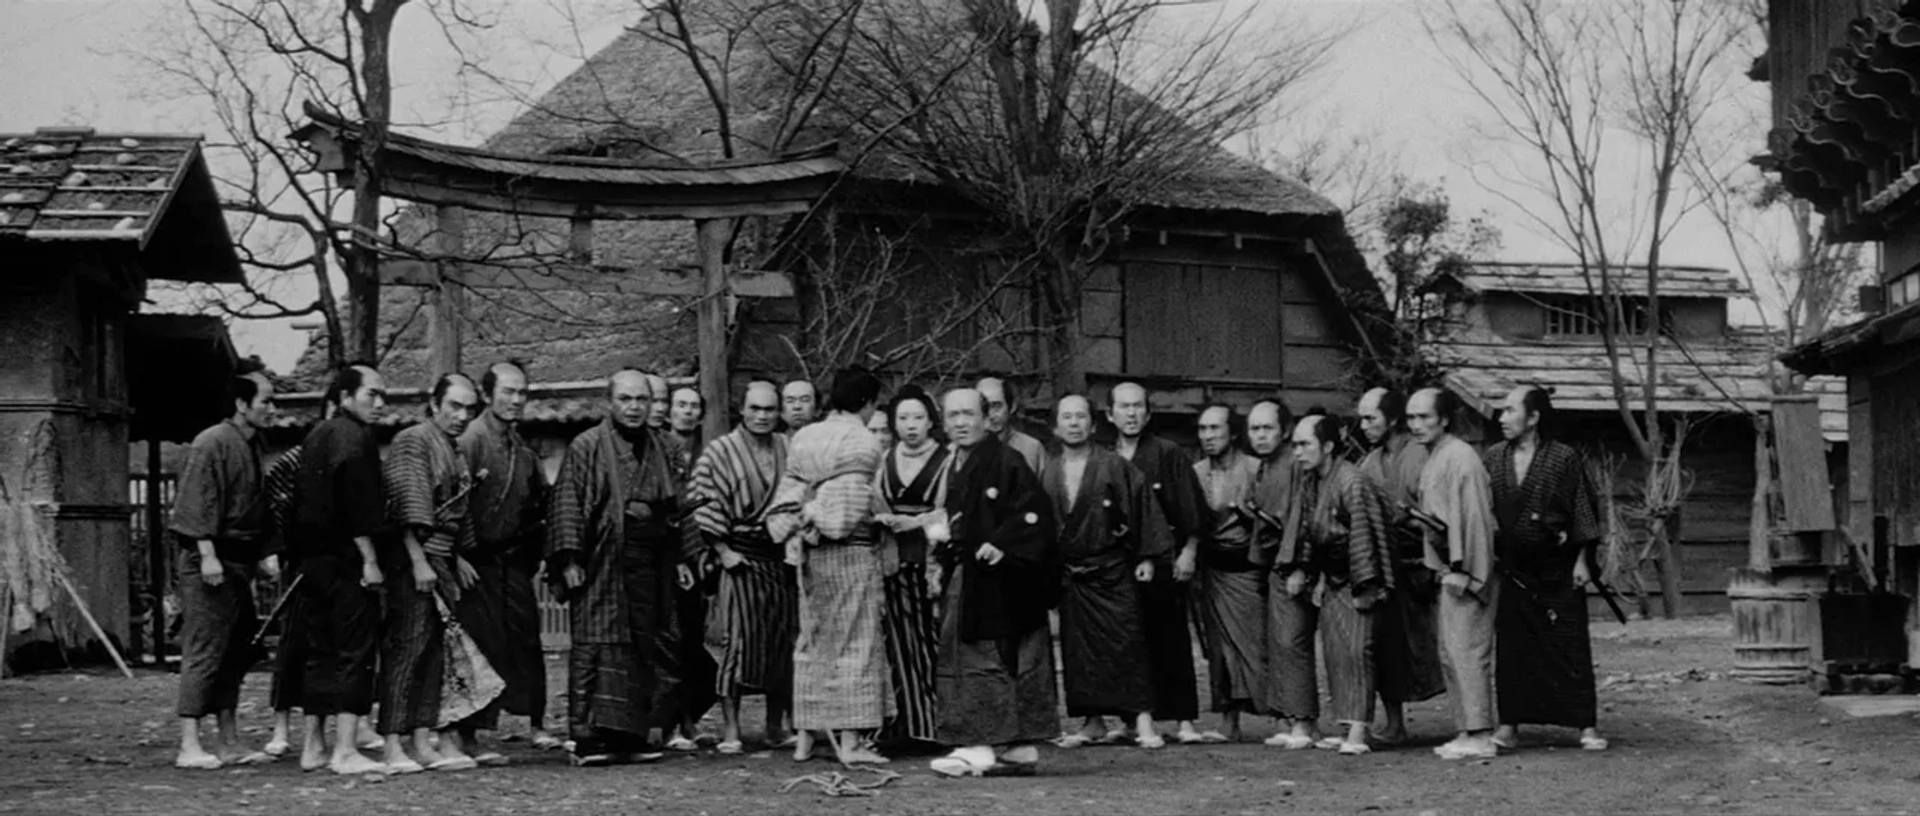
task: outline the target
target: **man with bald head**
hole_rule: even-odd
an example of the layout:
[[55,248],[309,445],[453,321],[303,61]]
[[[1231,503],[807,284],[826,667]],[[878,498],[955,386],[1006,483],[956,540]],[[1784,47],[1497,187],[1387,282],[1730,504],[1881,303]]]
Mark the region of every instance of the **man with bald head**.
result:
[[[373,542],[388,532],[387,500],[374,426],[384,411],[386,385],[372,365],[354,363],[335,372],[324,398],[334,408],[333,416],[316,426],[303,441],[288,542],[301,567],[301,631],[306,639],[301,705],[310,729],[301,761],[303,770],[327,769],[342,775],[386,772],[385,766],[361,754],[356,742],[361,722],[372,710],[381,595],[386,578]],[[335,741],[330,757],[315,732],[318,721],[334,717]]]
[[1406,398],[1402,393],[1377,387],[1364,394],[1358,408],[1361,430],[1371,448],[1359,467],[1381,494],[1381,504],[1396,588],[1374,612],[1376,688],[1383,704],[1386,726],[1372,739],[1391,745],[1406,740],[1405,704],[1430,699],[1446,690],[1435,635],[1434,612],[1438,588],[1436,575],[1426,564],[1423,531],[1410,517],[1409,509],[1418,507],[1417,486],[1427,458],[1427,447],[1414,443],[1405,426]]
[[1320,611],[1314,600],[1315,572],[1309,548],[1299,541],[1297,523],[1306,508],[1295,493],[1301,467],[1288,441],[1292,427],[1290,412],[1276,398],[1258,400],[1248,412],[1247,439],[1258,465],[1244,511],[1254,520],[1250,560],[1266,570],[1266,652],[1268,669],[1261,708],[1277,717],[1283,729],[1265,741],[1268,745],[1295,750],[1312,747],[1318,739],[1316,724],[1320,702],[1315,641]]
[[1156,559],[1171,548],[1171,540],[1142,474],[1112,451],[1092,445],[1092,410],[1084,396],[1068,395],[1055,404],[1054,433],[1060,451],[1048,459],[1039,473],[1059,524],[1059,547],[1067,579],[1060,607],[1061,658],[1068,716],[1085,718],[1081,732],[1061,737],[1061,747],[1077,747],[1105,738],[1104,717],[1135,718],[1138,746],[1158,749],[1166,744],[1154,727],[1153,694],[1139,586],[1152,581]]
[[1496,548],[1500,569],[1507,582],[1500,595],[1497,616],[1497,695],[1501,724],[1494,738],[1501,748],[1517,748],[1520,724],[1545,724],[1579,729],[1582,748],[1597,751],[1609,747],[1596,728],[1596,692],[1584,585],[1591,579],[1593,555],[1603,534],[1597,498],[1582,454],[1549,434],[1555,414],[1549,390],[1523,385],[1509,394],[1500,417],[1504,440],[1485,454],[1498,529]]
[[544,546],[548,484],[537,453],[518,430],[530,395],[526,369],[514,362],[500,362],[488,368],[480,382],[485,408],[460,437],[457,443],[471,473],[486,475],[477,479],[467,501],[477,547],[468,559],[478,576],[473,589],[462,598],[462,621],[489,613],[495,616],[491,626],[467,627],[507,686],[498,703],[505,714],[528,717],[534,747],[546,750],[560,747],[561,741],[545,731],[546,673],[540,638],[540,612],[534,585]]
[[625,368],[609,377],[607,419],[570,442],[553,490],[547,540],[548,573],[556,578],[569,604],[570,636],[568,691],[573,763],[584,767],[659,759],[649,740],[652,727],[670,731],[678,720],[672,704],[680,676],[674,588],[692,584],[692,573],[681,561],[683,540],[678,522],[680,482],[671,462],[671,443],[646,424],[656,397],[644,372]]
[[790,436],[802,428],[814,422],[818,417],[818,396],[816,386],[809,380],[797,378],[786,382],[780,389],[781,409],[781,419],[784,432]]
[[[444,620],[440,609],[458,609],[475,576],[467,557],[476,549],[467,500],[475,480],[454,442],[466,429],[479,404],[478,388],[462,374],[441,376],[431,391],[428,420],[398,432],[387,451],[384,472],[393,521],[401,528],[399,536],[385,547],[381,567],[395,579],[387,585],[386,619],[381,648],[381,706],[377,730],[386,738],[385,761],[391,773],[471,769],[478,764],[464,749],[458,733],[492,728],[496,718],[492,707],[451,729],[439,729],[442,681],[450,668],[443,663]],[[402,739],[412,738],[413,757],[407,755]],[[478,627],[484,640],[487,626]]]
[[1014,386],[1001,377],[986,377],[979,381],[976,391],[981,394],[987,405],[986,424],[988,430],[1001,442],[1019,454],[1032,470],[1037,473],[1042,466],[1045,453],[1044,445],[1033,437],[1019,430],[1015,420],[1019,410]]
[[1032,468],[987,429],[987,402],[976,389],[949,391],[943,403],[944,425],[952,441],[955,462],[941,516],[924,526],[933,556],[945,572],[937,658],[938,739],[956,750],[932,763],[932,770],[951,777],[1034,773],[1039,758],[1035,743],[1058,735],[1057,696],[1048,613],[1060,597],[1062,580],[1053,509]]
[[766,521],[775,490],[787,466],[788,438],[776,430],[780,415],[780,395],[770,381],[754,380],[748,384],[741,401],[741,425],[708,444],[693,468],[688,497],[699,504],[693,513],[695,546],[722,570],[705,646],[718,666],[713,691],[722,699],[723,734],[717,750],[725,756],[744,752],[739,716],[742,696],[749,694],[765,695],[768,745],[780,745],[788,739],[779,726],[791,703],[794,651],[798,612],[797,577],[794,568],[784,563],[784,551],[767,534]]
[[1197,681],[1192,653],[1193,643],[1189,620],[1189,589],[1196,570],[1201,537],[1206,526],[1205,515],[1206,500],[1193,469],[1191,456],[1177,445],[1149,431],[1152,414],[1147,391],[1137,383],[1127,382],[1114,386],[1109,393],[1108,418],[1118,431],[1113,450],[1144,475],[1156,506],[1169,529],[1171,550],[1156,557],[1152,579],[1140,585],[1143,624],[1154,693],[1153,713],[1158,718],[1177,722],[1176,740],[1188,745],[1205,740],[1193,724],[1198,715]]
[[1426,448],[1428,457],[1419,481],[1418,496],[1425,536],[1427,565],[1442,577],[1437,600],[1437,631],[1451,712],[1456,722],[1457,737],[1433,750],[1444,760],[1492,758],[1498,750],[1492,738],[1497,718],[1493,697],[1494,623],[1501,585],[1494,567],[1494,519],[1488,473],[1476,451],[1451,431],[1459,411],[1458,399],[1450,391],[1429,388],[1416,392],[1408,402],[1408,426],[1415,441]]

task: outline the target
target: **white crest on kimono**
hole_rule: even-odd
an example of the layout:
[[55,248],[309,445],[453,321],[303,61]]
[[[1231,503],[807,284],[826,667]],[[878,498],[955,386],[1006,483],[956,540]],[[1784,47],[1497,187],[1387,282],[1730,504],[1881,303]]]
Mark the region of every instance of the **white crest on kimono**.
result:
[[1103,507],[1109,508],[1112,507],[1112,503],[1110,499],[1103,499],[1102,502]]
[[985,495],[991,500],[998,498],[999,492],[996,487],[989,486],[985,492]]
[[1033,512],[1027,512],[1024,517],[1025,522],[1031,525],[1037,524],[1038,520],[1037,514]]
[[1160,482],[1154,482],[1151,486],[1151,490],[1157,491],[1161,490],[1162,486]]

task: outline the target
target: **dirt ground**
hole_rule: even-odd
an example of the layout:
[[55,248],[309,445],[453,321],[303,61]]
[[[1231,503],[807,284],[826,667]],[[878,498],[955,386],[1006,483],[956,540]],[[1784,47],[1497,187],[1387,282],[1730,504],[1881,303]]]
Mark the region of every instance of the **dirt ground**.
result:
[[[536,752],[521,742],[506,746],[512,766],[446,775],[424,774],[376,782],[302,773],[291,758],[274,765],[207,772],[178,772],[170,766],[175,738],[174,677],[153,671],[130,681],[105,672],[47,674],[0,681],[0,813],[260,813],[615,813],[764,814],[777,812],[1118,814],[1389,813],[1898,813],[1920,808],[1913,757],[1920,756],[1920,723],[1911,715],[1854,720],[1828,710],[1806,689],[1749,686],[1724,679],[1731,660],[1727,619],[1594,625],[1604,731],[1614,740],[1610,752],[1578,751],[1572,731],[1523,732],[1523,748],[1494,760],[1463,764],[1441,762],[1426,749],[1450,736],[1439,699],[1413,710],[1414,744],[1354,759],[1317,751],[1285,752],[1254,744],[1140,750],[1115,747],[1044,751],[1042,776],[1021,779],[947,780],[925,770],[925,758],[898,758],[892,767],[905,775],[871,798],[829,798],[810,785],[782,794],[784,780],[832,770],[823,760],[797,766],[785,752],[677,755],[652,766],[574,770],[559,752]],[[269,731],[264,673],[250,677],[241,725],[257,745]],[[1249,739],[1265,738],[1273,726],[1260,720]]]

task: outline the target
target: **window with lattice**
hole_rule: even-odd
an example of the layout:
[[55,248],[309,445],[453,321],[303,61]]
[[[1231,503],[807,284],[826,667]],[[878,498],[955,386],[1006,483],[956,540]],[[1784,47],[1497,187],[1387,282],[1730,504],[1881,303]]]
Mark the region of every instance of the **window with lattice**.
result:
[[[1599,337],[1608,324],[1606,301],[1601,297],[1566,296],[1540,299],[1546,314],[1545,331],[1546,336]],[[1644,334],[1648,327],[1648,310],[1645,298],[1619,298],[1621,322],[1616,333],[1626,335]],[[1671,315],[1662,308],[1663,328],[1671,327]]]

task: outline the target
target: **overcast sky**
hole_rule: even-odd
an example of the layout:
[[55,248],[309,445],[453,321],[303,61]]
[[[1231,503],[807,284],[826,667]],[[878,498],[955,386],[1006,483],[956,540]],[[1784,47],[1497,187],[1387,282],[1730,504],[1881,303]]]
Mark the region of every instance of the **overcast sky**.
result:
[[[1462,212],[1486,211],[1503,232],[1502,258],[1508,260],[1564,260],[1566,254],[1549,238],[1530,231],[1518,213],[1531,205],[1525,191],[1492,176],[1499,157],[1471,128],[1486,115],[1480,102],[1452,77],[1420,23],[1416,0],[1228,0],[1229,4],[1255,2],[1316,27],[1353,26],[1327,67],[1294,100],[1300,112],[1284,129],[1296,135],[1320,128],[1363,133],[1398,151],[1409,176],[1442,185]],[[158,98],[136,55],[149,46],[150,34],[180,13],[177,3],[164,0],[0,0],[0,109],[0,132],[18,132],[55,124],[85,124],[104,131],[217,133],[219,128],[202,105]],[[535,93],[578,65],[579,57],[611,41],[633,6],[623,0],[497,0],[492,9],[497,25],[477,38],[492,71],[513,78],[519,93]],[[416,3],[401,14],[395,47],[396,118],[435,123],[420,134],[462,143],[474,143],[505,123],[516,112],[511,92],[490,91],[449,111],[447,90],[460,60]],[[302,350],[305,337],[283,321],[235,323],[232,331],[242,354],[257,353],[277,370],[286,371]],[[1667,249],[1670,263],[1732,266],[1732,255],[1712,223],[1702,216],[1684,225]],[[1735,92],[1765,95],[1764,85],[1742,83]]]

